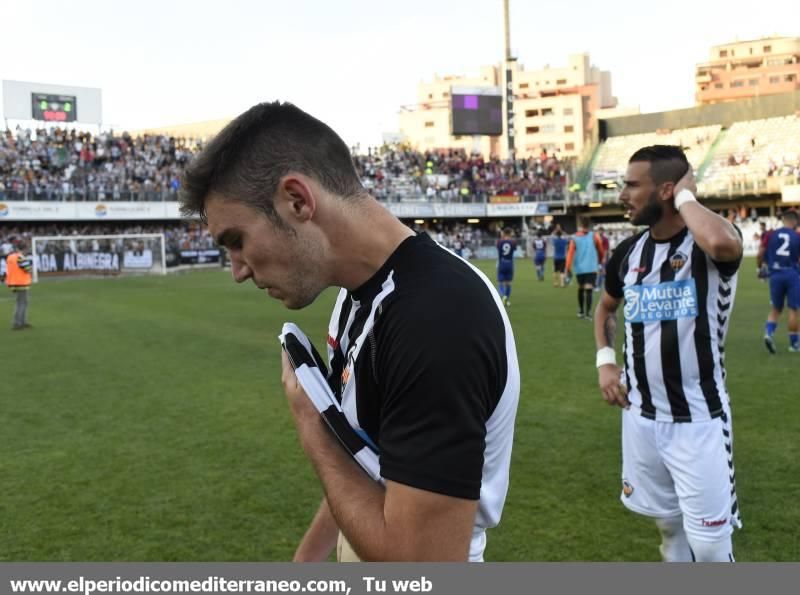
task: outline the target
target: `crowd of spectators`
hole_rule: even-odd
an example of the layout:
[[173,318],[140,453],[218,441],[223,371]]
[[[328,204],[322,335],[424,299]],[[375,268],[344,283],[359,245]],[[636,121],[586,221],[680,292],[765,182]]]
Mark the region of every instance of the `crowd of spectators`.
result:
[[97,134],[57,128],[31,130],[19,128],[0,133],[0,199],[15,200],[81,200],[98,201],[121,200],[175,200],[182,170],[194,152],[201,146],[199,142],[190,139],[151,135],[133,137],[126,133],[118,135],[110,131]]
[[484,202],[496,195],[514,195],[524,201],[556,199],[563,197],[572,164],[544,151],[536,157],[512,160],[502,160],[496,157],[485,159],[477,154],[469,155],[463,150],[449,150],[421,152],[398,146],[385,146],[375,149],[369,149],[366,155],[353,155],[357,170],[365,185],[378,199],[392,201],[413,199],[452,202]]
[[[31,130],[18,128],[0,133],[0,200],[77,200],[100,201],[125,200],[175,200],[183,169],[194,153],[203,147],[200,140],[158,135],[131,136],[127,133],[102,132],[98,134],[57,128]],[[515,195],[524,200],[556,199],[562,197],[571,164],[544,151],[537,157],[515,160],[485,159],[479,155],[468,155],[462,150],[421,152],[395,145],[386,145],[361,155],[353,154],[354,162],[365,186],[380,200],[429,200],[453,202],[484,202],[494,195]]]
[[22,241],[30,249],[32,237],[53,236],[85,236],[108,235],[153,234],[163,233],[165,237],[165,247],[167,252],[178,252],[182,250],[202,250],[213,249],[217,246],[206,227],[199,222],[178,222],[165,224],[135,224],[120,222],[121,223],[87,224],[83,223],[11,224],[0,227],[0,245],[13,246]]

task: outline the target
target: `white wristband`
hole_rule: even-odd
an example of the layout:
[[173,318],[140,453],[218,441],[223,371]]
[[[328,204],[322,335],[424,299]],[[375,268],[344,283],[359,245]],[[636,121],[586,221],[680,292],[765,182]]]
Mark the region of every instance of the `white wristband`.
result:
[[690,190],[686,189],[682,189],[675,197],[674,201],[674,205],[675,209],[679,211],[682,206],[688,202],[696,202],[696,198]]
[[611,347],[605,346],[607,347],[603,347],[597,351],[596,360],[596,367],[599,368],[604,365],[616,365],[616,355],[615,350]]

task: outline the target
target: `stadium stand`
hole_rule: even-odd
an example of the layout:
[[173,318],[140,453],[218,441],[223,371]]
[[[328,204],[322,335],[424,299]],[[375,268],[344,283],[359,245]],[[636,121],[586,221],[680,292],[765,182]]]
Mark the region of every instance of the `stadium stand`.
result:
[[191,156],[202,144],[192,139],[145,135],[140,137],[132,137],[126,133],[118,135],[106,131],[94,136],[90,133],[56,128],[31,130],[18,128],[14,134],[10,129],[0,135],[0,200],[146,200],[150,201],[175,200],[181,171]]
[[783,117],[737,122],[724,132],[704,173],[703,179],[698,188],[701,194],[729,193],[732,187],[754,192],[760,190],[769,177],[790,177],[795,184],[800,178],[800,149],[797,142],[800,137],[800,118],[794,115]]
[[[103,132],[98,135],[59,128],[31,130],[18,129],[14,132],[7,130],[0,137],[0,200],[156,201],[175,200],[183,168],[194,153],[202,148],[202,140],[159,135],[130,136],[126,133]],[[366,155],[354,155],[354,161],[365,185],[378,199],[392,201],[484,202],[494,194],[513,194],[525,200],[560,200],[563,196],[571,163],[543,152],[539,157],[514,161],[468,156],[463,151],[429,152],[424,153],[393,146],[385,146],[378,149],[370,149]]]
[[376,150],[369,150],[367,155],[355,155],[354,160],[358,171],[366,187],[379,199],[393,201],[407,200],[457,202],[484,202],[494,195],[516,195],[526,201],[559,200],[563,198],[572,163],[543,152],[538,157],[513,161],[494,158],[486,160],[477,155],[469,155],[460,150],[421,153],[394,146],[386,146]]
[[164,233],[167,251],[196,250],[215,249],[216,245],[209,231],[198,222],[178,222],[167,224],[132,224],[128,221],[118,223],[91,224],[83,223],[60,223],[34,224],[22,223],[5,226],[0,230],[0,245],[14,245],[22,239],[29,246],[33,237],[50,236],[77,236],[149,234]]
[[722,128],[720,125],[713,125],[656,132],[612,137],[607,139],[600,147],[593,170],[593,181],[598,181],[604,179],[617,179],[624,176],[630,156],[641,147],[658,144],[677,145],[683,147],[688,159],[695,169],[698,169],[705,159]]

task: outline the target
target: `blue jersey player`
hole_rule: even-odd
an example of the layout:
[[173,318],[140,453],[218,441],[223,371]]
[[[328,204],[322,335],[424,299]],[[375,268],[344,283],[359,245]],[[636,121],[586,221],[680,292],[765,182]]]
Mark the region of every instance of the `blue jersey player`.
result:
[[514,273],[514,264],[513,260],[516,247],[516,242],[511,237],[513,231],[509,228],[504,228],[501,234],[501,238],[497,243],[498,258],[497,269],[498,290],[505,306],[510,306],[511,285]]
[[532,243],[532,247],[534,255],[534,263],[537,277],[539,281],[543,281],[545,276],[545,268],[547,243],[543,236],[543,230],[538,230]]
[[765,344],[770,353],[775,354],[777,351],[774,337],[777,327],[777,322],[784,307],[784,302],[788,307],[788,326],[790,343],[789,352],[800,352],[799,330],[797,312],[800,307],[800,235],[795,231],[798,224],[798,214],[794,211],[787,211],[783,216],[784,226],[771,232],[768,241],[762,246],[758,256],[758,265],[766,264],[769,276],[770,296],[772,306],[766,325]]
[[560,229],[556,229],[555,236],[552,240],[553,248],[554,280],[553,281],[554,287],[560,287],[562,288],[566,286],[565,271],[567,252],[569,240],[563,237],[563,233]]

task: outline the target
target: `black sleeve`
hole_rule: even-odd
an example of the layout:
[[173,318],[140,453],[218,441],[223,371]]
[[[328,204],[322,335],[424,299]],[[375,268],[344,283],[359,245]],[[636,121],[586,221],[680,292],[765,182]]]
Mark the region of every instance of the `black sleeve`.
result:
[[[719,262],[711,259],[714,265],[722,276],[731,277],[737,272],[742,262],[743,254],[735,261],[723,262]],[[737,232],[741,240],[743,238],[741,231],[735,224],[734,228]]]
[[377,374],[382,403],[379,436],[381,475],[387,479],[429,491],[467,499],[479,500],[486,442],[486,423],[502,393],[507,373],[504,325],[493,299],[461,299],[454,308],[454,295],[443,296],[435,288],[426,288],[424,296],[409,297],[386,309],[377,328]]
[[623,263],[632,245],[638,236],[636,235],[621,242],[614,250],[606,266],[606,271],[605,290],[612,298],[621,299],[624,295],[624,285],[623,278],[620,276]]

